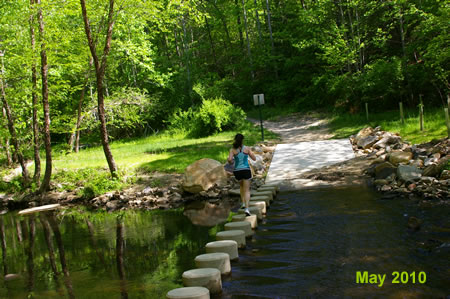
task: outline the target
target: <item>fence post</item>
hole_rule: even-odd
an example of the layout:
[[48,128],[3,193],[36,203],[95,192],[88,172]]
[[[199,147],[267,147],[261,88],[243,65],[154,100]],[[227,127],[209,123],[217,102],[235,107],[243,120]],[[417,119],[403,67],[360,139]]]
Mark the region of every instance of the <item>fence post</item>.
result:
[[420,97],[419,112],[420,129],[420,131],[423,131],[424,129],[424,125],[423,112],[423,108],[424,106],[422,100],[422,94],[420,94],[419,97]]
[[450,125],[449,110],[448,108],[444,108],[445,116],[446,120],[446,124],[447,128],[448,138],[450,138]]
[[400,110],[400,116],[402,124],[404,124],[404,117],[403,110],[403,106],[402,102],[399,102]]

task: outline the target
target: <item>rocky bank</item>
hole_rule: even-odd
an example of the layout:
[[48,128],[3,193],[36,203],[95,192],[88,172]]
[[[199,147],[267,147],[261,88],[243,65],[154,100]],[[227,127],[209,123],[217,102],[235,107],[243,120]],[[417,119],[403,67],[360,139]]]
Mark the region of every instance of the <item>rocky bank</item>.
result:
[[[59,203],[66,206],[77,205],[83,205],[89,208],[110,211],[133,209],[143,209],[147,210],[176,208],[193,201],[208,201],[212,203],[227,200],[232,201],[236,199],[235,189],[239,189],[239,183],[224,171],[224,165],[218,161],[210,159],[201,159],[187,167],[185,174],[152,174],[151,177],[158,175],[158,179],[163,183],[161,187],[151,187],[151,179],[123,191],[109,192],[93,198],[85,198],[78,195],[80,190],[69,192],[60,192],[52,191],[42,195],[30,194],[20,196],[14,199],[12,195],[0,195],[0,205],[7,209],[23,209],[46,204]],[[251,165],[254,178],[251,188],[255,189],[263,184],[276,146],[268,141],[251,147],[257,158]]]

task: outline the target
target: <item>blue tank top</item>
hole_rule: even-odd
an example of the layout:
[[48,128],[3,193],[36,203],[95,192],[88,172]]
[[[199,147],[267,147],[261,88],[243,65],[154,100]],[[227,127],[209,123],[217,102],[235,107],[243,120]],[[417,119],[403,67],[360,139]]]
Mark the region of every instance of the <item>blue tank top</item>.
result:
[[242,148],[238,153],[237,155],[234,155],[235,165],[235,170],[251,169],[250,168],[248,162],[248,154],[245,154],[243,151],[245,147],[243,145]]

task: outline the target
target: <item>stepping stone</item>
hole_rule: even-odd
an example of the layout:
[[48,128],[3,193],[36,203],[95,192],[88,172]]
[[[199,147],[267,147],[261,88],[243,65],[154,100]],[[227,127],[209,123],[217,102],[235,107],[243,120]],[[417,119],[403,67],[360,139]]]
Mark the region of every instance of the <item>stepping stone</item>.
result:
[[247,216],[244,214],[240,214],[232,216],[232,222],[242,221],[246,221],[250,222],[252,229],[256,229],[257,227],[257,216],[255,215]]
[[[262,220],[263,219],[263,215],[260,207],[252,206],[253,207],[249,207],[249,210],[252,215],[254,215],[253,214],[257,216],[258,220]],[[238,212],[238,214],[245,214],[244,209],[239,209]]]
[[166,298],[169,299],[210,299],[210,293],[208,289],[203,287],[183,287],[185,288],[180,288],[174,289],[170,291],[166,294]]
[[245,220],[246,216],[245,214],[240,214],[232,216],[232,222],[243,221]]
[[271,205],[270,204],[271,198],[268,196],[253,196],[250,198],[250,202],[253,201],[265,201],[267,207]]
[[228,253],[230,257],[230,260],[236,260],[239,258],[238,251],[238,244],[236,241],[232,240],[222,240],[220,241],[216,241],[207,243],[205,247],[206,251],[206,253],[212,253],[219,252]]
[[224,231],[216,233],[216,240],[220,241],[223,240],[233,240],[237,242],[239,248],[245,248],[246,244],[245,236],[245,232],[242,230],[227,230],[229,231]]
[[261,186],[260,185],[260,189],[262,187],[275,187],[277,192],[279,191],[279,186],[276,184],[266,183],[268,184],[265,184]]
[[226,275],[230,273],[231,271],[230,258],[229,254],[220,252],[215,252],[217,253],[210,253],[199,255],[195,258],[195,264],[197,268],[213,268],[218,269],[221,273],[222,275]]
[[225,231],[236,230],[243,230],[245,233],[245,237],[250,237],[254,234],[253,233],[250,222],[245,221],[241,221],[239,222],[234,222],[226,223],[224,227],[225,229]]
[[256,229],[258,226],[257,215],[252,215],[250,216],[246,216],[245,221],[246,221],[250,222],[252,229]]
[[251,197],[260,196],[267,196],[271,199],[269,200],[273,200],[273,195],[272,191],[260,191],[252,190],[251,193]]
[[265,201],[250,201],[249,206],[249,207],[256,206],[261,208],[261,212],[264,214],[266,214],[267,210],[266,209],[266,205]]
[[222,288],[221,273],[218,269],[212,268],[202,268],[198,269],[194,269],[186,271],[182,274],[183,285],[186,287],[203,287],[207,288],[210,292],[210,294],[218,294],[222,292]]
[[256,190],[259,192],[267,191],[271,191],[273,195],[274,196],[275,196],[277,192],[276,187],[266,186],[262,186]]
[[229,195],[232,196],[236,196],[240,197],[240,189],[230,189],[228,192]]
[[59,204],[49,204],[51,205],[47,205],[36,207],[30,208],[19,211],[18,215],[23,215],[35,213],[44,211],[48,211],[57,209],[62,206]]

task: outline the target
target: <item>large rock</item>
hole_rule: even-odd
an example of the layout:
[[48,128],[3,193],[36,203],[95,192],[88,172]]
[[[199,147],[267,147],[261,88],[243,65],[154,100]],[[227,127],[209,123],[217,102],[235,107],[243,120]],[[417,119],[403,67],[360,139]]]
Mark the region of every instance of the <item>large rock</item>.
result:
[[384,179],[391,175],[396,173],[397,169],[395,166],[388,162],[384,162],[374,167],[376,168],[374,170],[374,171],[376,179]]
[[431,164],[426,167],[423,172],[423,176],[430,177],[435,177],[439,175],[440,171],[438,165],[434,164]]
[[357,141],[357,146],[363,148],[363,149],[367,149],[371,147],[373,145],[378,141],[378,137],[376,136],[369,136],[362,138]]
[[374,132],[374,131],[371,127],[368,127],[364,128],[358,132],[355,138],[355,142],[357,143],[362,139],[367,137],[373,134]]
[[412,159],[413,155],[411,152],[407,152],[400,151],[396,152],[392,152],[389,156],[389,162],[390,162],[395,165],[397,165],[403,163],[410,163],[408,162]]
[[263,157],[260,155],[255,155],[256,159],[254,162],[252,159],[249,159],[249,161],[251,165],[255,171],[259,171],[264,169],[264,164]]
[[378,149],[380,148],[384,148],[388,145],[398,143],[402,140],[401,139],[399,136],[384,136],[382,139],[375,143],[373,147]]
[[411,182],[419,180],[422,175],[422,171],[416,167],[408,165],[399,165],[397,169],[397,177],[398,177],[400,181],[407,182]]
[[185,191],[192,193],[199,193],[202,191],[206,191],[215,185],[220,186],[225,186],[227,183],[227,176],[223,166],[220,162],[212,159],[204,158],[193,163],[186,168],[183,178],[182,186]]

